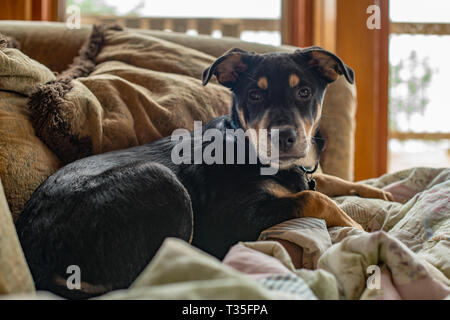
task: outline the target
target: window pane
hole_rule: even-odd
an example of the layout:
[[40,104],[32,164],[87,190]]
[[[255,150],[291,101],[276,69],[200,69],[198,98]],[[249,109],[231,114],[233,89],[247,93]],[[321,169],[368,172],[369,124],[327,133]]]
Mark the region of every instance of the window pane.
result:
[[[433,35],[391,35],[389,56],[390,66],[389,126],[391,131],[406,132],[435,133],[435,132],[450,133],[450,88],[447,75],[450,74],[450,63],[448,63],[448,52],[450,52],[450,35],[441,36]],[[389,172],[415,166],[450,167],[450,139],[433,141],[415,140],[403,140],[391,139],[388,146],[389,150]]]
[[[281,0],[195,0],[126,0],[66,0],[66,6],[77,5],[81,10],[81,22],[87,24],[100,23],[104,22],[109,23],[115,22],[133,28],[147,28],[183,32],[193,35],[198,34],[198,30],[190,28],[203,28],[203,32],[217,38],[224,34],[248,41],[276,45],[281,45],[281,36],[279,22],[281,15]],[[244,24],[243,19],[262,19],[256,23]],[[201,21],[188,18],[211,18],[213,21]],[[160,18],[176,18],[174,19],[164,19],[154,20]],[[154,18],[151,23],[148,18]],[[219,19],[228,19],[226,21]]]
[[113,13],[120,16],[130,14],[134,14],[139,16],[156,17],[212,17],[257,18],[264,18],[279,19],[281,16],[281,0],[229,0],[225,1],[221,0],[146,0],[79,0],[68,0],[67,5],[76,4],[81,5],[92,12],[105,13]]
[[450,1],[446,0],[390,0],[390,19],[394,22],[423,22],[446,23],[450,23]]
[[396,139],[391,139],[388,144],[389,148],[388,165],[388,172],[393,172],[408,168],[417,167],[450,167],[450,139],[437,141],[410,140],[404,141],[400,141]]
[[[391,70],[390,97],[391,125],[395,125],[398,131],[431,132],[450,132],[450,89],[448,76],[450,72],[450,65],[448,58],[450,50],[450,36],[420,35],[391,35],[390,44],[390,59]],[[401,84],[393,83],[393,70],[397,66],[398,76]],[[429,82],[422,84],[421,78],[425,81],[424,76],[428,71],[430,76]],[[395,102],[404,103],[406,106],[398,106]],[[422,98],[424,103],[423,110],[421,103]]]

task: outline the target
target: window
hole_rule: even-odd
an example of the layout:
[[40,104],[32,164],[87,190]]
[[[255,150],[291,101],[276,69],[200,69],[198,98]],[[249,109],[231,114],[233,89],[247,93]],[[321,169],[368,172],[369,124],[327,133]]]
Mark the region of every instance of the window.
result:
[[450,50],[450,1],[434,0],[427,0],[425,4],[422,0],[390,0],[390,9],[391,31],[389,50],[390,75],[389,92],[389,117],[388,172],[417,166],[450,167],[450,89],[448,77],[450,73],[450,65],[448,57]]
[[67,8],[72,5],[79,6],[81,13],[81,22],[86,24],[107,22],[115,22],[126,27],[159,30],[167,30],[179,32],[185,32],[192,35],[203,34],[218,37],[226,36],[237,37],[243,40],[275,45],[281,45],[280,19],[281,15],[281,0],[229,0],[225,1],[215,0],[126,0],[67,0],[66,4]]

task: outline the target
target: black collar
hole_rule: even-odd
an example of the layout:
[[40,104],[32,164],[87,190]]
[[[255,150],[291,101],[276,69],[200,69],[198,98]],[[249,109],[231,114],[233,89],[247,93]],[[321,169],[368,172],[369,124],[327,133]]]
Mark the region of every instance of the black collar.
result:
[[319,162],[316,162],[315,166],[310,170],[306,169],[302,164],[300,167],[301,171],[306,174],[312,174],[316,172],[318,168]]
[[310,190],[315,191],[316,189],[316,182],[314,178],[312,176],[317,170],[318,169],[319,161],[317,161],[313,169],[309,170],[307,169],[302,165],[301,164],[300,169],[305,175],[309,189]]

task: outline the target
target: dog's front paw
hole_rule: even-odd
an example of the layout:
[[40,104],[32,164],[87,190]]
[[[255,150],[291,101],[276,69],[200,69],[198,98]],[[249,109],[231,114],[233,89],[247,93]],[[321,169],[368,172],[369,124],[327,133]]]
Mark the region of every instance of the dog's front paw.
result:
[[364,198],[370,198],[381,199],[387,201],[394,201],[394,197],[391,193],[378,188],[373,187],[368,185],[361,184],[357,184],[355,187],[354,194],[356,194]]
[[352,219],[350,220],[353,220],[346,225],[344,226],[355,228],[360,230],[365,231],[363,227],[358,223]]

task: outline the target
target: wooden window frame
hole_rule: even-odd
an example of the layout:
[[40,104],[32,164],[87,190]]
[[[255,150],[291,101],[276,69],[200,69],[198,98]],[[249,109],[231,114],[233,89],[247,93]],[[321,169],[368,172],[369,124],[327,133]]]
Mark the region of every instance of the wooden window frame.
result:
[[313,0],[282,0],[282,24],[281,28],[282,32],[282,43],[300,47],[305,47],[313,45]]
[[2,10],[0,10],[0,20],[25,20],[48,21],[63,21],[64,18],[65,0],[2,0]]

